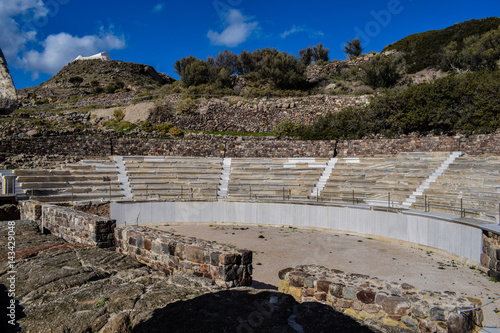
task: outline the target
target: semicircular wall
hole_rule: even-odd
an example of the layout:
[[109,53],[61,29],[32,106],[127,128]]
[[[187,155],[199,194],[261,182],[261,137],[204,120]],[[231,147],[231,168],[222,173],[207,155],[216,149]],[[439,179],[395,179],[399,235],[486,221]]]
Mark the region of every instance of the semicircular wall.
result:
[[132,225],[137,223],[141,225],[169,223],[209,223],[213,222],[251,224],[288,225],[287,226],[320,228],[373,235],[435,248],[477,263],[481,262],[482,242],[483,230],[493,230],[496,225],[488,223],[487,227],[460,220],[456,216],[408,210],[391,210],[359,205],[337,205],[257,202],[213,201],[123,201],[111,203],[111,218],[116,220],[118,224]]

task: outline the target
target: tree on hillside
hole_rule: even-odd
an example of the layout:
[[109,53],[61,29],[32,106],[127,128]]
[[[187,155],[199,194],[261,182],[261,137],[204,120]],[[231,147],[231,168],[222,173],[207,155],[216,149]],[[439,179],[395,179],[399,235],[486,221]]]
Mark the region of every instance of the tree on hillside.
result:
[[362,54],[363,50],[360,39],[359,38],[355,38],[355,39],[348,41],[347,46],[345,43],[344,46],[344,53],[346,53],[350,59],[351,58],[357,57]]
[[69,83],[73,84],[74,86],[79,87],[80,85],[84,80],[82,77],[78,76],[74,76],[74,77],[69,78]]
[[404,60],[399,56],[389,56],[377,55],[362,66],[361,78],[364,83],[374,88],[388,88],[394,86],[402,76],[405,66]]
[[314,62],[316,63],[321,62],[329,62],[329,49],[324,47],[322,43],[318,43],[318,44],[312,47],[310,46],[305,49],[299,50],[299,58],[302,63],[307,66]]
[[319,43],[313,47],[313,59],[316,63],[319,62],[328,62],[329,60],[329,48],[325,48],[322,44],[323,43]]
[[314,51],[313,50],[310,46],[305,49],[303,49],[299,50],[299,54],[300,60],[304,65],[308,66],[312,63],[313,59],[313,55]]
[[498,29],[492,30],[480,36],[478,35],[469,36],[463,40],[462,47],[455,41],[450,42],[443,50],[442,55],[442,68],[445,70],[454,70],[458,72],[467,71],[475,71],[482,70],[493,71],[498,68],[497,63],[500,58],[500,26]]
[[226,69],[229,73],[229,75],[231,75],[237,72],[238,68],[237,64],[238,62],[238,57],[234,52],[227,50],[225,50],[220,52],[214,60],[216,66],[219,66]]

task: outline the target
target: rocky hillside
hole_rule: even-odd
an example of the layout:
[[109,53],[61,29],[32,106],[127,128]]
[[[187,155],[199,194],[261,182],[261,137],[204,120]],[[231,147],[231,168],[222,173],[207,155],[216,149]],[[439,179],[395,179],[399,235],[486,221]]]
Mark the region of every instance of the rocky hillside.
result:
[[81,61],[74,61],[65,66],[55,75],[47,81],[36,87],[25,88],[18,91],[19,95],[22,100],[24,105],[35,103],[52,103],[58,101],[65,101],[69,100],[74,96],[90,96],[104,94],[112,94],[116,92],[133,91],[133,92],[154,90],[166,84],[172,83],[176,80],[162,73],[158,73],[154,68],[148,65],[119,61],[87,60]]

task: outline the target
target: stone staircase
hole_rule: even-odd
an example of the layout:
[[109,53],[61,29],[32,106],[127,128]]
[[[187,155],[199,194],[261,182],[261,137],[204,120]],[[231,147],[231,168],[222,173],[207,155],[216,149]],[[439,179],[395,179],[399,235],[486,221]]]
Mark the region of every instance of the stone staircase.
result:
[[120,184],[122,190],[122,194],[125,199],[133,199],[132,189],[131,188],[128,176],[127,174],[122,156],[114,156],[114,160],[118,171],[118,180]]
[[410,208],[412,204],[416,202],[418,197],[422,196],[424,191],[430,188],[430,184],[436,181],[436,179],[442,175],[455,160],[457,158],[461,156],[463,152],[456,151],[458,152],[452,152],[445,162],[443,162],[440,167],[434,171],[432,175],[427,178],[406,200],[406,201],[402,203],[402,207],[406,208]]
[[227,198],[228,194],[229,181],[231,166],[231,162],[232,162],[231,158],[224,158],[223,162],[223,166],[221,172],[219,186],[217,197],[219,199],[223,199]]
[[328,162],[323,172],[315,186],[310,195],[313,197],[319,196],[324,188],[328,179],[329,179],[333,169],[338,160],[337,158],[331,158]]

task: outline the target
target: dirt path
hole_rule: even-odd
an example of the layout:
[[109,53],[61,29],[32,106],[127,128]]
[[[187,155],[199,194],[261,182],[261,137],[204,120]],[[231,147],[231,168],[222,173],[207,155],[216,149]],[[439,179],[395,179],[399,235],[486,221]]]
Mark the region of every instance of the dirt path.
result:
[[[367,235],[355,235],[332,231],[324,231],[300,229],[285,227],[219,224],[172,224],[158,228],[180,234],[218,242],[254,251],[253,264],[254,269],[253,276],[255,281],[253,287],[260,288],[276,288],[279,280],[278,271],[284,268],[305,264],[317,264],[351,273],[358,273],[380,278],[392,282],[407,283],[423,290],[437,291],[450,290],[458,294],[481,299],[483,304],[500,295],[500,283],[494,283],[481,271],[454,261],[443,254],[409,247],[374,239]],[[496,308],[500,309],[500,300],[484,309],[486,326],[500,324],[500,315],[493,312]]]

